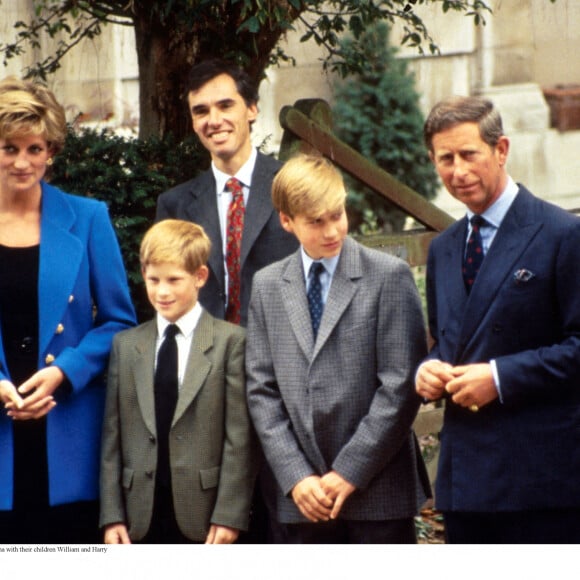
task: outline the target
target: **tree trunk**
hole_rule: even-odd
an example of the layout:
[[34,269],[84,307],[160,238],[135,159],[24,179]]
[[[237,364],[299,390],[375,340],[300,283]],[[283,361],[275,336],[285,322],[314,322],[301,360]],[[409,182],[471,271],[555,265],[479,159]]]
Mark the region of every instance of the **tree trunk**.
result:
[[176,31],[150,20],[149,16],[136,15],[134,20],[139,73],[139,92],[140,110],[139,133],[140,139],[155,136],[164,137],[171,133],[180,141],[192,130],[185,99],[185,82],[189,69],[195,59],[195,40],[190,38],[175,39]]
[[191,122],[187,107],[185,85],[191,66],[204,58],[219,56],[246,66],[247,73],[258,83],[264,76],[264,71],[270,63],[270,55],[284,31],[276,22],[265,25],[256,33],[239,32],[241,2],[235,5],[208,3],[207,13],[198,13],[196,18],[187,20],[178,12],[166,14],[163,22],[158,16],[158,12],[152,12],[141,3],[133,3],[133,17],[139,70],[140,110],[139,137],[146,138],[154,135],[162,137],[172,134],[180,141],[191,132]]

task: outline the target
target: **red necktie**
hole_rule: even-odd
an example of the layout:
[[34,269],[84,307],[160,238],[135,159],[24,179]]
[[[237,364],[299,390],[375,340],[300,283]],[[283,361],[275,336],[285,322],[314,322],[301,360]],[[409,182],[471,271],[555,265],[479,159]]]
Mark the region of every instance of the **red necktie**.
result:
[[245,211],[242,184],[235,178],[230,178],[226,184],[226,189],[232,192],[232,200],[229,206],[227,216],[226,264],[228,273],[228,304],[226,312],[226,320],[236,324],[240,324],[240,265],[241,245]]

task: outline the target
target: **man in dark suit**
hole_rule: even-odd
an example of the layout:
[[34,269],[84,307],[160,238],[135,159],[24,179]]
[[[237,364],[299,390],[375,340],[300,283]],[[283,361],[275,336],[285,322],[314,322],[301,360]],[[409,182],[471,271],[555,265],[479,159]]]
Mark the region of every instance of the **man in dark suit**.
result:
[[[258,88],[243,70],[232,64],[215,59],[202,62],[194,66],[190,72],[188,82],[188,105],[194,130],[204,147],[210,152],[212,163],[211,168],[197,177],[162,194],[158,198],[156,219],[175,218],[193,221],[203,227],[213,244],[208,262],[209,276],[206,284],[200,291],[199,300],[203,307],[216,318],[228,320],[245,326],[253,276],[261,268],[285,257],[297,249],[298,243],[294,236],[282,229],[278,215],[273,208],[271,200],[271,189],[273,178],[282,165],[278,161],[257,151],[251,144],[251,127],[258,114]],[[234,202],[233,192],[229,191],[228,182],[234,176],[242,185],[245,213],[242,224],[237,224],[240,235],[239,259],[229,266],[236,271],[228,272],[228,232],[230,225],[228,213]],[[241,541],[252,543],[280,540],[279,533],[274,530],[267,531],[266,509],[262,501],[262,494],[257,492],[255,496],[250,531],[242,536]],[[267,486],[271,477],[265,464],[260,474],[261,487]],[[237,295],[232,301],[230,294],[232,282],[237,279]],[[239,300],[239,306],[231,307]]]
[[295,238],[283,230],[271,202],[271,187],[274,176],[281,166],[279,162],[256,151],[251,142],[251,125],[257,119],[258,89],[246,73],[234,65],[217,60],[210,60],[198,64],[191,69],[188,84],[188,103],[194,130],[204,147],[210,152],[212,163],[211,170],[158,196],[157,219],[174,218],[189,220],[202,225],[212,242],[212,250],[209,261],[210,276],[199,297],[200,303],[215,317],[225,319],[228,302],[228,284],[232,278],[228,273],[226,262],[227,247],[228,209],[233,193],[225,188],[229,178],[234,177],[242,184],[245,210],[241,238],[241,251],[239,259],[240,309],[238,319],[226,317],[231,321],[245,325],[253,275],[261,268],[288,255],[298,247]]
[[[503,133],[501,117],[490,101],[480,98],[451,97],[435,106],[425,123],[425,141],[440,177],[451,194],[466,205],[468,214],[432,242],[427,265],[427,293],[430,331],[435,344],[416,374],[416,391],[428,401],[447,397],[435,497],[437,507],[444,512],[448,542],[458,543],[567,543],[580,541],[580,494],[577,487],[580,480],[580,219],[538,198],[512,180],[506,169],[510,141]],[[471,221],[473,215],[482,217],[484,221]]]

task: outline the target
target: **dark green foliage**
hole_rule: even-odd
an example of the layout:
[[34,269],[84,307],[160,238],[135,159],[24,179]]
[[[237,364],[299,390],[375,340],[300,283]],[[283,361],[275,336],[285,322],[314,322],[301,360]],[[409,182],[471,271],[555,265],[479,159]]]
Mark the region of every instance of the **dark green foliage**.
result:
[[[424,146],[422,134],[424,119],[419,106],[419,98],[414,85],[414,76],[408,70],[406,61],[396,58],[396,49],[389,45],[389,27],[382,23],[368,29],[357,41],[350,39],[343,42],[342,49],[357,74],[349,77],[335,87],[334,126],[337,136],[406,185],[427,199],[433,199],[438,185],[437,177]],[[352,229],[365,233],[370,228],[388,232],[401,230],[405,217],[401,211],[394,208],[384,198],[350,179],[346,179],[349,192],[349,215]]]
[[208,154],[193,136],[178,145],[170,138],[163,139],[151,138],[147,140],[127,139],[112,134],[106,130],[100,131],[89,130],[78,133],[70,129],[64,151],[55,160],[50,179],[51,183],[70,193],[98,199],[106,202],[119,239],[128,275],[132,295],[140,320],[149,317],[151,312],[144,292],[139,263],[139,245],[145,232],[154,221],[157,196],[171,187],[193,177],[208,166]]

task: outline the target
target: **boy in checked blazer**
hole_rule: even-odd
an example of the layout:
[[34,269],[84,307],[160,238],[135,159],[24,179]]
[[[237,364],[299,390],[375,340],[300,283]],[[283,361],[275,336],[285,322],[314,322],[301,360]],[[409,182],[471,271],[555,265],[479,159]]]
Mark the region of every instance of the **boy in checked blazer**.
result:
[[[302,247],[292,255],[259,271],[254,279],[249,311],[246,358],[247,394],[250,413],[276,482],[277,519],[283,526],[289,543],[415,543],[414,516],[428,492],[428,483],[412,427],[420,401],[414,390],[414,372],[426,351],[426,338],[419,296],[407,264],[396,258],[364,247],[347,237],[346,192],[339,170],[322,157],[301,155],[288,161],[274,179],[272,197],[284,229],[296,236]],[[309,274],[312,262],[323,264],[319,276]]]
[[[250,504],[255,476],[255,447],[245,397],[244,357],[245,331],[239,327],[212,317],[198,304],[198,293],[207,280],[210,242],[201,226],[181,220],[164,220],[153,226],[143,239],[140,256],[148,297],[158,314],[153,320],[115,336],[111,354],[103,436],[101,470],[101,524],[106,543],[231,543],[247,528]],[[166,328],[175,325],[177,349],[174,367],[174,402],[164,421],[162,412],[171,396],[169,382],[159,379],[161,352],[170,335],[164,336]]]

